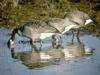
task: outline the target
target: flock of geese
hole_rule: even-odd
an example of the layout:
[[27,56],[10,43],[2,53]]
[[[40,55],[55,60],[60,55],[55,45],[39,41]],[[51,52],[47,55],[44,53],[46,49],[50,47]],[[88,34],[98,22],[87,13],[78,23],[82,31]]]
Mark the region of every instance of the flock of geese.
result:
[[[12,34],[8,42],[10,45],[11,47],[14,43],[14,41],[16,33],[20,35],[21,36],[22,36],[26,37],[30,39],[30,45],[31,45],[33,49],[34,47],[36,51],[37,49],[36,47],[35,44],[38,40],[41,44],[42,47],[42,39],[44,39],[48,37],[52,37],[53,41],[52,40],[52,44],[54,47],[58,45],[58,38],[57,40],[56,35],[62,35],[69,31],[70,30],[75,28],[79,28],[83,26],[88,24],[89,23],[93,22],[93,20],[88,16],[89,15],[81,11],[77,10],[73,10],[73,11],[68,12],[65,14],[63,18],[52,18],[44,20],[35,20],[35,19],[31,21],[27,22],[22,26],[18,28],[15,28],[12,32]],[[78,30],[77,36],[79,35],[79,31]]]
[[[91,53],[92,49],[90,48],[84,47],[86,46],[82,43],[81,43],[79,39],[76,40],[79,40],[75,43],[69,43],[62,48],[63,47],[59,48],[58,47],[58,43],[59,41],[56,36],[60,36],[64,34],[72,29],[73,29],[77,28],[78,32],[77,30],[77,38],[79,35],[80,27],[87,25],[92,22],[93,22],[92,18],[87,14],[81,11],[77,10],[72,10],[74,11],[67,12],[64,16],[63,18],[51,18],[44,20],[38,20],[34,19],[23,24],[21,27],[13,29],[10,39],[8,41],[8,45],[11,49],[11,53],[13,58],[16,58],[22,60],[24,64],[30,66],[30,63],[32,67],[32,64],[40,61],[42,62],[46,61],[45,62],[48,60],[51,61],[56,60],[54,61],[59,61],[62,57],[66,57],[81,56],[85,56],[83,55]],[[13,47],[14,47],[14,41],[16,37],[15,38],[16,33],[21,36],[26,37],[30,39],[30,44],[32,47],[32,51],[19,53],[16,53]],[[42,47],[42,40],[47,38],[50,37],[51,37],[53,41],[52,42],[52,47],[54,47],[45,51],[43,51],[37,52],[39,51],[36,47],[36,42],[40,42],[40,43]],[[62,45],[61,42],[60,45]]]

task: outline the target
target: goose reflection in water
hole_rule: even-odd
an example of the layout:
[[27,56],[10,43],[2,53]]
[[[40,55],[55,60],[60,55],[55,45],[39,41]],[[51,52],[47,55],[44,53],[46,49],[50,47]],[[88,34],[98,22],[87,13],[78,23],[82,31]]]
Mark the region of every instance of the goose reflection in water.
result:
[[25,65],[30,69],[42,67],[53,64],[58,64],[64,61],[64,59],[67,63],[67,60],[65,59],[69,59],[75,57],[77,57],[75,58],[76,60],[78,56],[79,57],[83,57],[88,55],[92,55],[93,53],[93,49],[89,47],[87,47],[84,43],[80,42],[80,40],[81,39],[77,38],[77,42],[69,42],[65,45],[64,46],[60,46],[57,48],[50,47],[48,48],[44,48],[43,50],[39,51],[34,50],[34,49],[33,47],[31,51],[16,52],[18,51],[13,48],[11,48],[11,54],[12,58],[17,59],[18,59]]
[[64,54],[60,48],[58,49],[48,48],[48,50],[39,51],[39,52],[33,50],[34,48],[31,50],[33,51],[29,51],[19,52],[18,53],[14,51],[16,50],[13,48],[11,48],[11,54],[12,58],[16,59],[20,59],[18,60],[23,61],[21,62],[29,68],[29,69],[42,67],[45,66],[52,64],[59,64],[60,62],[60,61],[64,60]]
[[64,49],[63,49],[65,56],[65,58],[72,57],[81,57],[89,55],[92,55],[94,51],[94,49],[87,46],[82,42],[80,40],[78,36],[77,38],[77,42],[74,42],[73,39],[75,38],[72,38],[72,41],[67,43],[67,45],[64,45]]

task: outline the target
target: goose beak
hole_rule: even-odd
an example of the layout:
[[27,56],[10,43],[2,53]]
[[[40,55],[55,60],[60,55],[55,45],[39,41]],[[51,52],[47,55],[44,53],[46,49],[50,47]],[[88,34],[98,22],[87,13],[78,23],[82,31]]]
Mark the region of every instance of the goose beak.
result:
[[85,25],[89,24],[90,23],[94,21],[92,19],[88,19],[87,21],[86,19]]

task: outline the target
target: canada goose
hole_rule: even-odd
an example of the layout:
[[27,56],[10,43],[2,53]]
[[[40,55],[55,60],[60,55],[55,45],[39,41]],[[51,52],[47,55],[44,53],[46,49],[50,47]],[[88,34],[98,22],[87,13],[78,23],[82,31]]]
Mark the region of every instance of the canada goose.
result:
[[[34,47],[36,50],[35,43],[35,42],[40,41],[42,40],[40,39],[45,39],[47,37],[51,37],[49,36],[55,37],[51,35],[55,35],[59,33],[59,31],[55,28],[49,25],[44,21],[40,20],[33,20],[28,22],[27,22],[22,26],[19,28],[15,28],[12,32],[12,34],[9,40],[8,41],[8,45],[12,46],[14,43],[14,41],[16,33],[20,35],[21,36],[22,36],[26,37],[30,39],[30,42],[33,48]],[[43,36],[44,32],[46,35],[46,37]]]
[[[58,32],[61,32],[63,34],[70,30],[70,29],[79,28],[88,24],[92,22],[93,22],[91,18],[90,16],[89,18],[89,15],[81,11],[77,10],[73,10],[71,11],[66,13],[62,19],[56,18],[52,18],[51,20],[49,19],[50,20],[47,19],[48,24],[54,27],[60,31]],[[79,35],[79,31],[78,34],[76,35]]]
[[[80,28],[81,27],[82,27],[92,22],[94,22],[97,24],[96,21],[94,21],[92,17],[92,20],[91,17],[87,14],[81,11],[77,10],[73,10],[71,11],[66,13],[63,18],[55,18],[47,19],[47,23],[52,26],[56,28],[61,34],[65,34],[67,32],[72,29],[77,29],[78,30],[77,33],[77,38],[79,36]],[[74,34],[72,35],[74,36]],[[73,32],[73,31],[72,30],[72,32]],[[73,37],[73,38],[74,38],[75,37]]]

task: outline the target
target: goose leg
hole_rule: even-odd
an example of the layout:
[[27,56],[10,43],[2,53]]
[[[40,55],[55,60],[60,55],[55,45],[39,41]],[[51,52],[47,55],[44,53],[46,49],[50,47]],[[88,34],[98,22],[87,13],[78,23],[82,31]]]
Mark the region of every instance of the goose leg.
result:
[[34,49],[36,52],[37,50],[37,49],[35,45],[35,42],[37,42],[32,39],[30,39],[30,44],[33,50]]
[[40,46],[39,50],[42,50],[42,41],[43,40],[39,39]]
[[78,29],[76,36],[77,37],[77,41],[80,42],[79,36],[80,32],[80,29]]
[[[42,41],[43,40],[39,39],[34,41],[32,39],[32,48],[34,48],[34,50],[38,51],[42,49]],[[39,42],[40,46],[39,48],[36,47],[36,43]]]
[[78,38],[80,33],[80,28],[79,30],[78,28],[76,37]]
[[55,48],[56,43],[56,39],[54,34],[52,37],[52,47]]
[[62,45],[62,38],[60,34],[60,45]]
[[75,34],[74,36],[74,30],[72,30],[72,43],[74,42],[74,38]]
[[11,48],[11,56],[12,58],[16,58],[16,54],[14,48]]
[[56,35],[53,35],[52,37],[53,41],[52,44],[53,48],[57,48],[61,46],[62,42],[61,36],[59,36],[60,38],[60,42]]
[[31,47],[33,47],[33,43],[32,39],[30,39],[30,43]]

